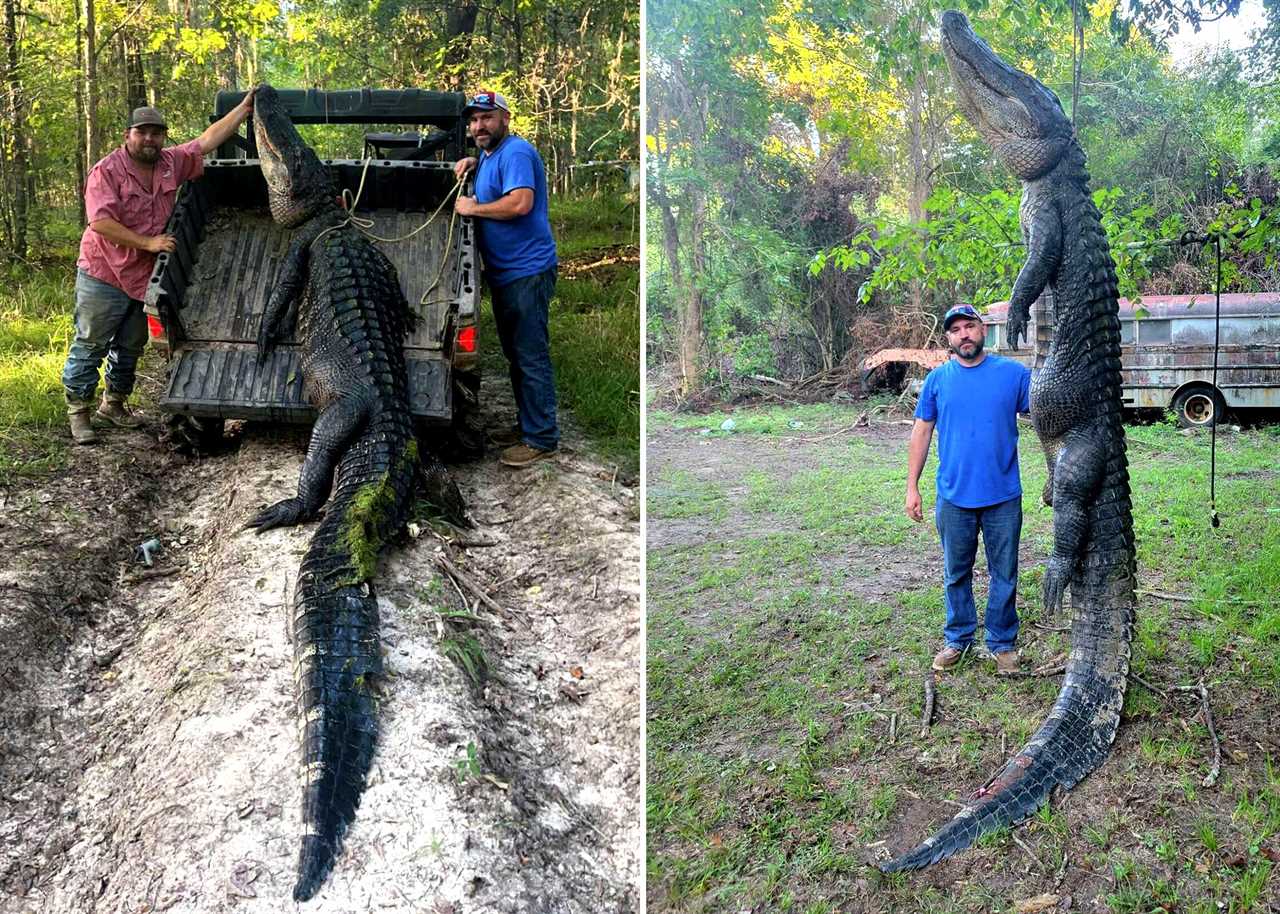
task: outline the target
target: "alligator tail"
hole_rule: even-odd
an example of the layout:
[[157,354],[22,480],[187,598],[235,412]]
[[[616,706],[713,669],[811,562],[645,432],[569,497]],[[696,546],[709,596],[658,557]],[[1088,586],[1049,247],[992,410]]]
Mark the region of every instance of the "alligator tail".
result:
[[[1105,760],[1117,730],[1127,682],[1134,615],[1132,553],[1116,547],[1110,554],[1116,564],[1099,575],[1099,584],[1091,587],[1079,580],[1074,583],[1071,649],[1061,691],[1049,716],[1025,746],[972,798],[973,802],[924,843],[879,867],[885,873],[923,868],[971,846],[982,834],[1024,821],[1049,800],[1053,788],[1070,789]],[[1091,523],[1097,530],[1107,519],[1128,530],[1127,539],[1132,542],[1127,473],[1123,451],[1109,463],[1101,494],[1089,511]]]
[[416,441],[396,427],[377,429],[376,424],[348,449],[338,473],[337,490],[302,562],[295,599],[292,626],[296,696],[302,729],[303,835],[293,899],[304,902],[314,896],[330,873],[361,799],[377,741],[377,688],[382,671],[377,600],[371,580],[381,546],[407,519],[418,469]]

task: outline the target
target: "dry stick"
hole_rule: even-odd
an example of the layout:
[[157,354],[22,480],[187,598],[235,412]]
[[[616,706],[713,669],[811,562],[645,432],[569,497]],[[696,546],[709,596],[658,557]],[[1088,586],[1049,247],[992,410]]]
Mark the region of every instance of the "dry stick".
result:
[[1213,604],[1246,607],[1253,607],[1265,605],[1265,601],[1250,601],[1227,598],[1217,599],[1198,598],[1188,595],[1150,590],[1135,590],[1136,595],[1147,596],[1177,602],[1191,603],[1196,601]]
[[1053,667],[1036,670],[1026,671],[1019,670],[1007,673],[1000,674],[1002,678],[1031,678],[1048,677],[1063,674],[1065,671],[1065,665],[1058,665]]
[[512,614],[494,601],[485,591],[472,581],[443,554],[436,554],[436,560],[443,569],[488,607],[506,619],[512,619]]
[[1168,693],[1164,690],[1150,683],[1131,670],[1128,674],[1128,678],[1134,680],[1154,694],[1158,695],[1163,699],[1168,700]]
[[1011,830],[1010,835],[1015,844],[1025,852],[1039,867],[1044,872],[1048,872],[1048,869],[1036,854],[1017,836],[1016,831]]
[[1214,727],[1209,701],[1208,691],[1202,678],[1195,686],[1174,686],[1172,691],[1189,692],[1197,692],[1201,698],[1203,719],[1209,731],[1214,752],[1212,765],[1210,771],[1202,781],[1202,786],[1208,788],[1214,785],[1220,773],[1221,761],[1221,749],[1219,740]]
[[895,742],[897,723],[897,713],[895,712],[890,716],[889,739],[889,744],[891,745]]
[[920,734],[921,738],[925,738],[930,728],[934,714],[936,697],[936,680],[934,672],[930,669],[924,677],[924,709]]

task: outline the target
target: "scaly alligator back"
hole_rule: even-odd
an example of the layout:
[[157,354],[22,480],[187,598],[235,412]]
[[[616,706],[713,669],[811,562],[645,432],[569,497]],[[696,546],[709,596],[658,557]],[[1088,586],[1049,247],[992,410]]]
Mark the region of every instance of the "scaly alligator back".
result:
[[[1021,218],[1029,254],[1010,298],[1010,336],[1015,346],[1032,304],[1048,286],[1052,291],[1057,328],[1048,357],[1032,382],[1032,416],[1051,471],[1045,499],[1054,506],[1054,548],[1045,577],[1045,607],[1057,609],[1069,583],[1073,613],[1071,647],[1062,689],[1049,716],[1027,744],[972,798],[973,803],[924,843],[880,867],[885,872],[922,868],[964,849],[986,832],[1022,821],[1047,801],[1054,787],[1069,789],[1104,760],[1116,734],[1127,681],[1135,599],[1134,539],[1120,396],[1120,341],[1116,277],[1099,214],[1090,197],[1083,153],[1053,94],[1029,76],[1007,66],[973,34],[961,13],[947,12],[943,18],[944,49],[966,113],[1024,184]],[[1001,111],[1001,100],[1013,98],[1018,103]]]

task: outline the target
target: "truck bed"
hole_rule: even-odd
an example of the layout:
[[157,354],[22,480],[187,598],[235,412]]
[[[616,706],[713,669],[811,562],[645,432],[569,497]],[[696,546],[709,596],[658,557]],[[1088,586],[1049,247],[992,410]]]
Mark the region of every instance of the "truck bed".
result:
[[[285,337],[260,369],[255,341],[262,313],[289,245],[292,230],[275,225],[266,208],[265,183],[255,160],[210,163],[203,177],[185,185],[169,225],[179,249],[159,257],[146,300],[162,317],[174,352],[169,383],[160,403],[165,410],[200,416],[302,422],[314,420],[316,410],[304,400],[297,342]],[[446,204],[431,225],[399,243],[374,241],[395,266],[406,297],[422,320],[405,345],[412,412],[425,420],[449,421],[452,411],[449,377],[453,327],[460,313],[473,314],[478,293],[470,221],[458,218],[450,231],[451,204]],[[371,232],[384,238],[401,238],[423,225],[453,184],[452,171],[443,163],[382,163],[370,164],[357,215],[374,221]],[[361,162],[329,162],[353,193],[360,180]]]

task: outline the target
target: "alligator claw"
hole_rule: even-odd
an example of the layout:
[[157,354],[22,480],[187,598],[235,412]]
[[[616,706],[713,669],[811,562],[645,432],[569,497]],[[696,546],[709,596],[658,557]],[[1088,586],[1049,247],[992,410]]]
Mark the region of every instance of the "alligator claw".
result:
[[245,524],[246,528],[256,528],[259,534],[271,529],[284,526],[292,526],[308,519],[304,507],[297,497],[283,500],[261,511],[252,519]]
[[1070,579],[1070,570],[1064,561],[1056,557],[1051,557],[1048,563],[1043,583],[1043,604],[1047,613],[1057,614],[1061,609],[1066,589]]
[[1019,338],[1025,334],[1025,319],[1019,315],[1015,314],[1011,310],[1007,318],[1006,327],[1007,341],[1009,348],[1015,350],[1019,348]]
[[257,340],[257,362],[259,366],[263,365],[267,360],[275,348],[275,343],[271,339],[260,334]]

